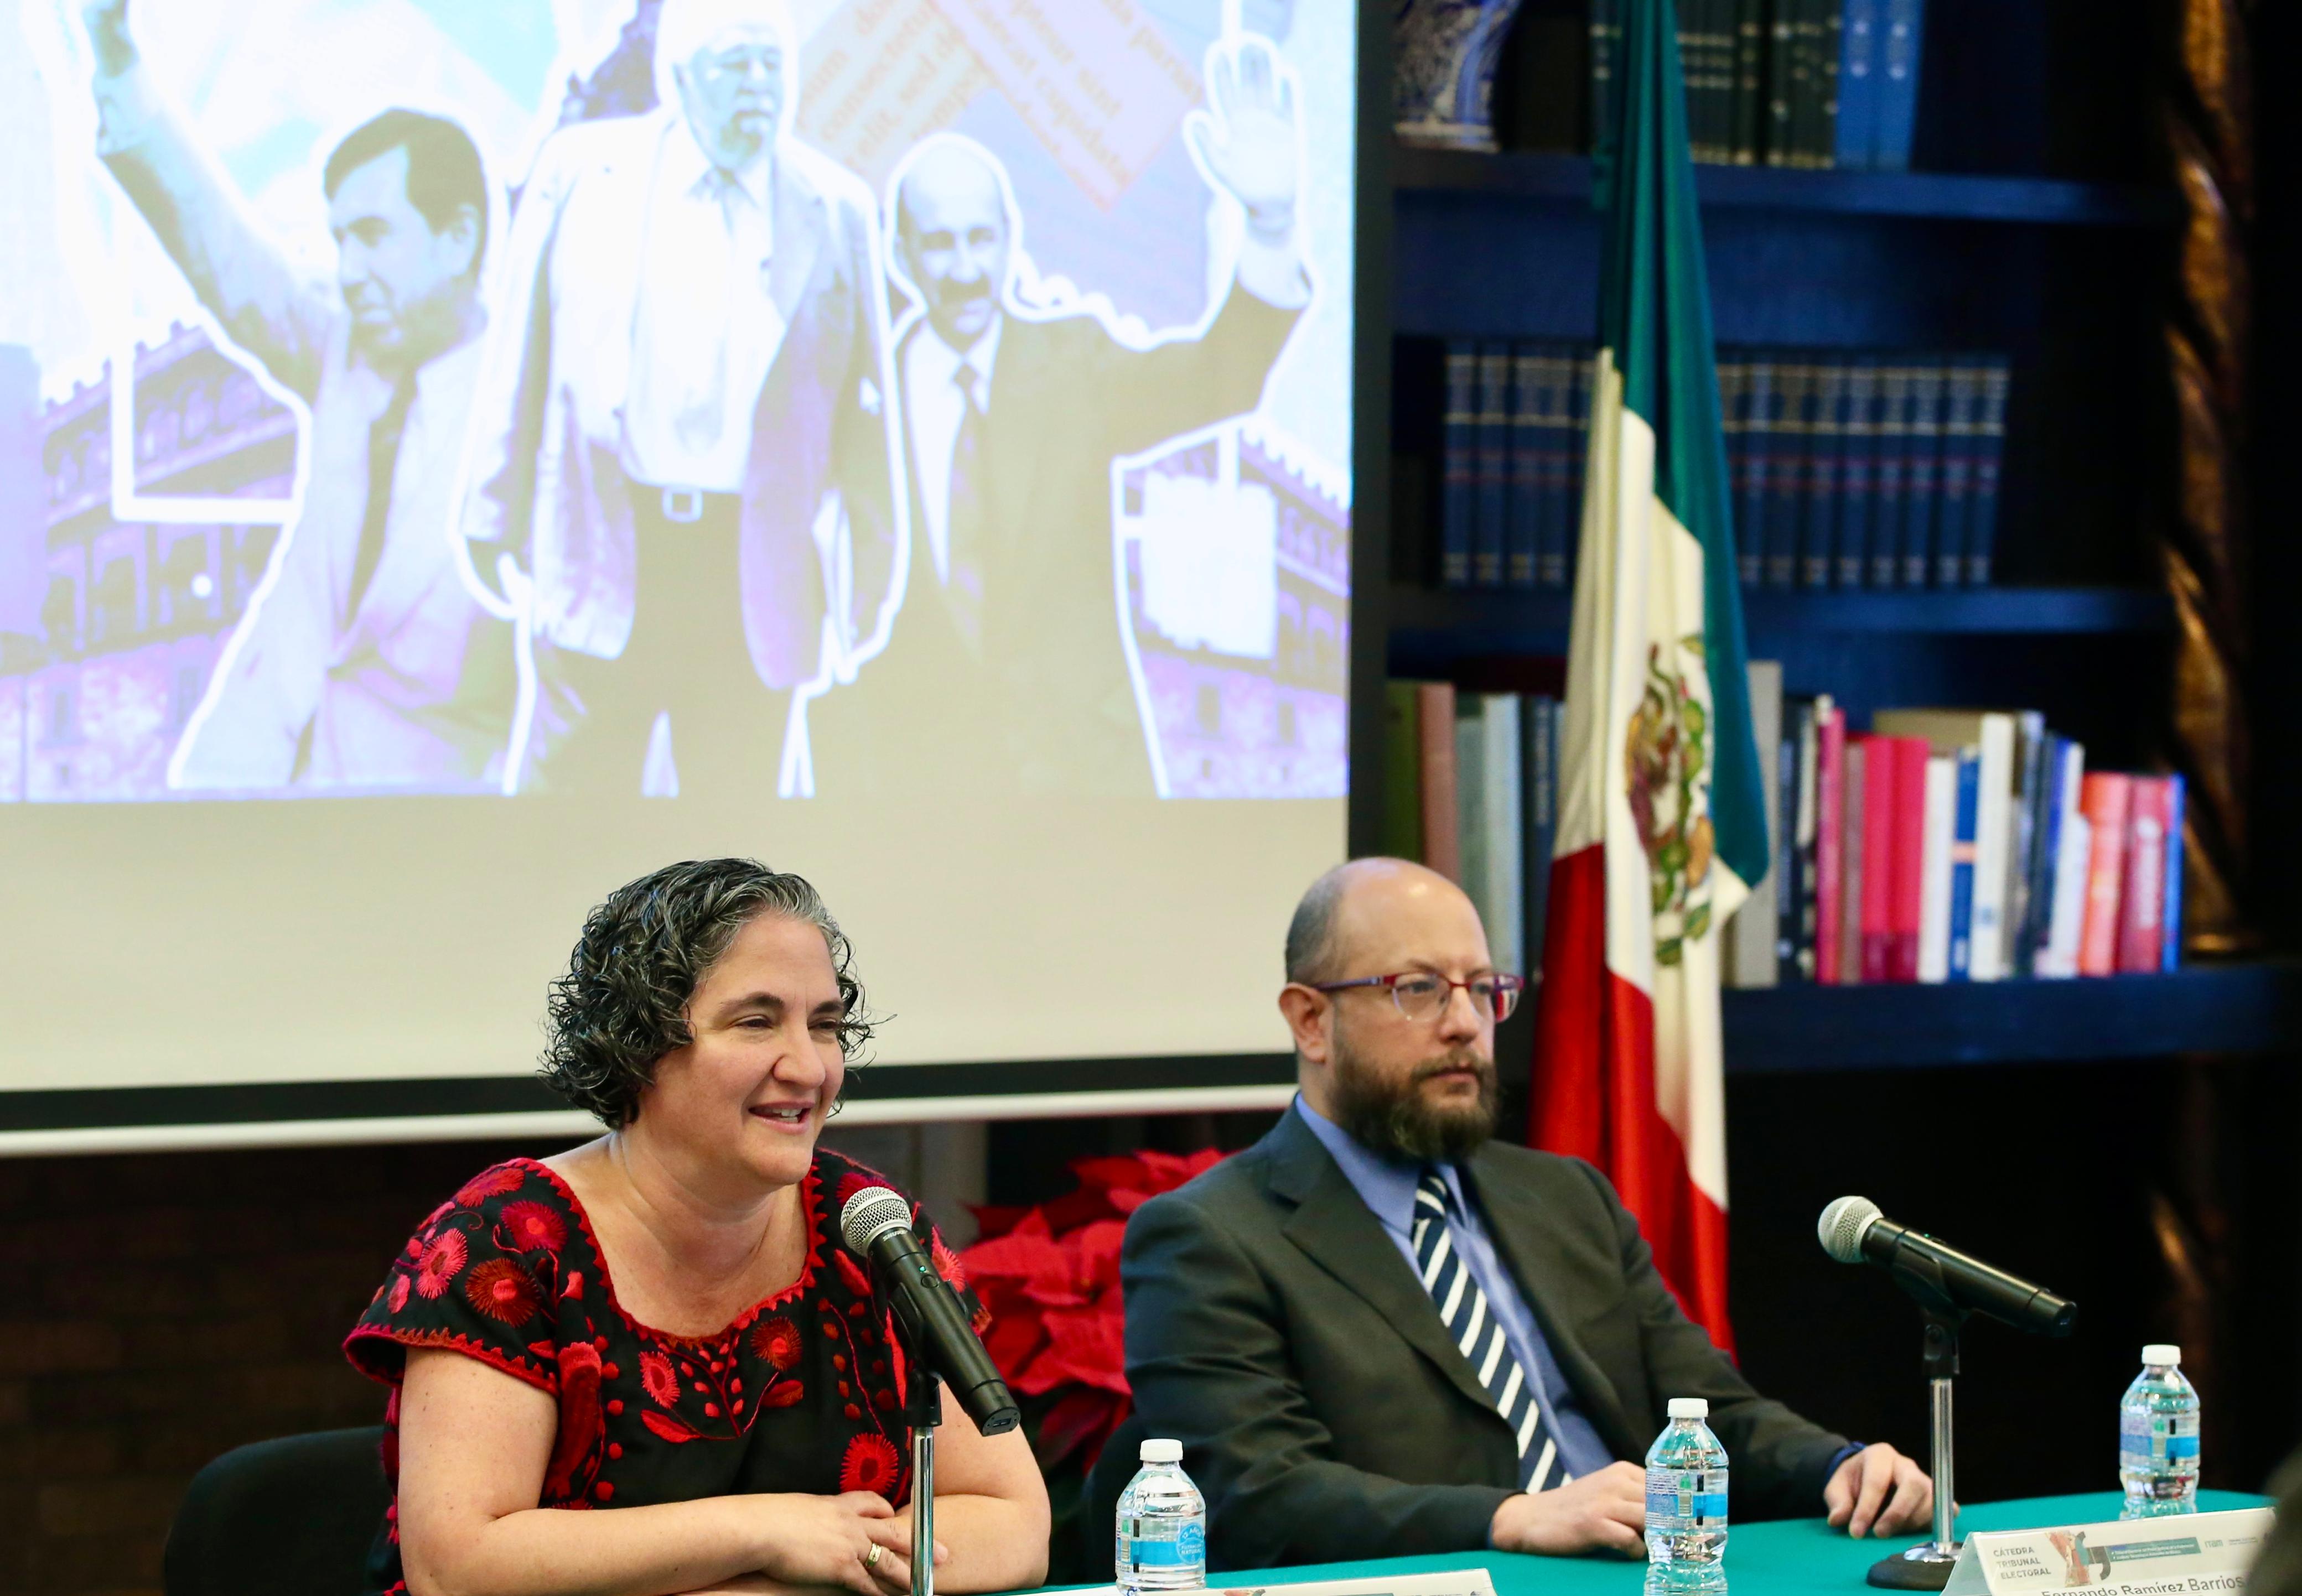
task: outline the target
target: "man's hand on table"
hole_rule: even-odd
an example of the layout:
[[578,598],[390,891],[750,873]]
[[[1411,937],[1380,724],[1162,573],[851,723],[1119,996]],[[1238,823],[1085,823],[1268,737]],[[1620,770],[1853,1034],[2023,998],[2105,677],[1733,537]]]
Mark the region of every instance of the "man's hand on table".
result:
[[1929,1477],[1911,1460],[1884,1443],[1868,1446],[1844,1461],[1826,1486],[1823,1495],[1830,1526],[1845,1528],[1851,1536],[1882,1538],[1924,1529],[1932,1522],[1933,1489]]
[[1491,1523],[1490,1541],[1499,1550],[1548,1555],[1572,1555],[1604,1550],[1633,1556],[1644,1555],[1644,1469],[1634,1463],[1617,1461],[1602,1470],[1541,1493],[1514,1495],[1502,1501]]

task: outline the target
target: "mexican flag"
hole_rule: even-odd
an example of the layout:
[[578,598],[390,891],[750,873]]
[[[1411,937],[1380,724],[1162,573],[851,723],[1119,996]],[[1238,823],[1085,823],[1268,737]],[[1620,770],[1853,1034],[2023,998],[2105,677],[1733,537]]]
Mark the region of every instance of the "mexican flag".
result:
[[1611,131],[1599,165],[1607,255],[1561,743],[1558,817],[1536,1029],[1532,1145],[1589,1159],[1609,1176],[1638,1219],[1659,1269],[1689,1314],[1728,1348],[1720,930],[1768,868],[1760,760],[1753,742],[1712,335],[1671,0],[1623,0]]

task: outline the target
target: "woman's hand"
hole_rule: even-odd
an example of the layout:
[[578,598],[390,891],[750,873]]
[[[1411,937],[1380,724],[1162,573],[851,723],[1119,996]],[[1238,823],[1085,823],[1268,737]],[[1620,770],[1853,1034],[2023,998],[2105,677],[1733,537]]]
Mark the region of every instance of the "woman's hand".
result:
[[[869,1491],[852,1491],[833,1497],[794,1494],[752,1498],[752,1502],[772,1508],[773,1522],[760,1528],[764,1549],[760,1572],[769,1579],[791,1584],[838,1587],[866,1596],[906,1596],[911,1588],[911,1523],[878,1495]],[[937,1562],[948,1555],[939,1545]]]

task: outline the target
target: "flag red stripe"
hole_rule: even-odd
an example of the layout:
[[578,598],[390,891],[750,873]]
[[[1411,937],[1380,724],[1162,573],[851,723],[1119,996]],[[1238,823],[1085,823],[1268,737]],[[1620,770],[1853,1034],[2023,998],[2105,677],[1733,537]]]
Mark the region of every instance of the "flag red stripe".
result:
[[1651,997],[1606,967],[1604,844],[1594,844],[1553,861],[1544,946],[1543,978],[1537,1004],[1530,1145],[1586,1159],[1605,1173],[1636,1217],[1659,1271],[1686,1311],[1723,1348],[1732,1349],[1726,1296],[1726,1236],[1725,1213],[1693,1183],[1683,1141],[1656,1107],[1653,1014]]

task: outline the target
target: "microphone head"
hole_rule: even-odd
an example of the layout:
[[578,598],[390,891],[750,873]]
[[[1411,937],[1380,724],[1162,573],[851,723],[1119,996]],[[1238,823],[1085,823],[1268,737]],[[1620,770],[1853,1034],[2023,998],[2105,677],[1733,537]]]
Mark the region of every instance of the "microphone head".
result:
[[843,1206],[840,1221],[842,1236],[847,1247],[859,1256],[868,1256],[870,1245],[893,1230],[909,1231],[912,1222],[911,1206],[901,1195],[886,1186],[868,1186],[855,1192]]
[[1866,1197],[1850,1195],[1839,1197],[1827,1205],[1819,1217],[1817,1232],[1823,1249],[1836,1261],[1848,1264],[1861,1263],[1861,1241],[1865,1231],[1882,1215],[1879,1206]]

